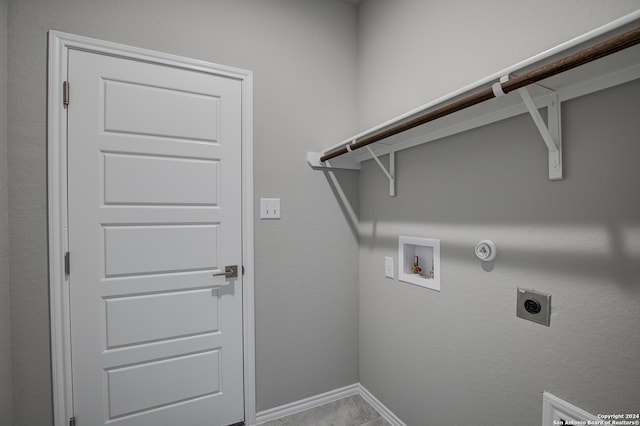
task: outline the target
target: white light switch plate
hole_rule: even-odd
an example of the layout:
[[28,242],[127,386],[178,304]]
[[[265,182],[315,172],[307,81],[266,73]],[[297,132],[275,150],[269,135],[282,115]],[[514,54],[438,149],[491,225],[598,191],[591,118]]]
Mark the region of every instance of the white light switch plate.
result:
[[392,278],[394,278],[394,264],[393,257],[387,256],[385,256],[385,277]]
[[280,198],[261,198],[260,203],[260,219],[280,219],[281,212],[280,209]]

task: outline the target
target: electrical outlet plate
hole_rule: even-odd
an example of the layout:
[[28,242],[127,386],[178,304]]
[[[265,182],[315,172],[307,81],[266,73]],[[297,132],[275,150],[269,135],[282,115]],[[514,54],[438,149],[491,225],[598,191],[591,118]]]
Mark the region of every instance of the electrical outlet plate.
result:
[[394,262],[393,257],[387,256],[385,256],[385,277],[390,278],[394,278]]
[[[541,324],[546,326],[550,326],[551,302],[551,295],[540,291],[517,288],[517,308],[516,315],[521,318]],[[536,309],[532,309],[532,307],[540,309],[536,314]],[[529,310],[526,309],[528,305]]]

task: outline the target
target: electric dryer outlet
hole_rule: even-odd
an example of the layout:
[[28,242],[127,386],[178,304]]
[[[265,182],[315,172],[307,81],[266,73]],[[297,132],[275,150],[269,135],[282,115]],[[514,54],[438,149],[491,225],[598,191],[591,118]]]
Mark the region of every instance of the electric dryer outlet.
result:
[[517,288],[517,308],[516,315],[521,318],[541,324],[546,326],[550,326],[551,303],[551,295],[540,291]]

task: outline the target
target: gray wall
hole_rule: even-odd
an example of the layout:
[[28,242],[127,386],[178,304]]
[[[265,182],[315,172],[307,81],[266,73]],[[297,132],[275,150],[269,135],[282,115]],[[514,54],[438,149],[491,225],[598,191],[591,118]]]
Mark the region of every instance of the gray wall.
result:
[[257,402],[259,411],[357,382],[357,268],[357,241],[324,175],[309,169],[305,162],[306,151],[317,150],[355,130],[356,7],[338,0],[252,0],[107,2],[98,0],[9,0],[9,176],[13,351],[14,425],[51,425],[51,400],[47,266],[46,199],[46,67],[47,29],[54,29],[253,70],[255,87],[255,197],[282,197],[282,221],[256,222],[256,300]]
[[[594,412],[637,412],[638,352],[638,260],[640,256],[639,200],[633,183],[640,180],[632,160],[638,159],[637,124],[628,118],[638,116],[638,83],[631,84],[567,103],[564,114],[567,180],[551,183],[546,180],[545,152],[528,117],[521,117],[401,153],[398,157],[398,198],[388,198],[380,171],[368,162],[361,173],[361,248],[326,175],[308,169],[303,157],[355,132],[355,123],[366,128],[637,8],[638,1],[539,1],[531,5],[504,1],[472,2],[366,0],[359,10],[339,0],[253,0],[104,2],[97,0],[9,0],[8,84],[4,83],[0,64],[0,91],[8,87],[9,111],[0,114],[0,198],[0,254],[11,248],[10,269],[1,263],[0,292],[11,269],[14,426],[51,424],[46,208],[46,30],[54,29],[250,69],[255,72],[255,197],[282,197],[283,220],[256,223],[257,409],[262,410],[360,381],[409,424],[496,424],[495,412],[504,409],[505,423],[539,424],[540,390],[548,390]],[[382,278],[383,255],[396,256],[398,234],[429,236],[442,239],[443,292],[437,293]],[[551,329],[517,319],[513,316],[516,286],[533,287],[553,293],[554,310]],[[500,251],[494,270],[486,273],[472,255],[473,243],[482,238],[494,238]],[[4,316],[0,326],[0,375],[7,372],[9,343]],[[344,172],[339,179],[353,197],[357,176]],[[1,189],[9,184],[9,248],[6,243],[6,196]],[[4,115],[8,117],[8,154],[2,153]],[[476,175],[486,172],[488,187],[477,184]],[[0,297],[0,314],[7,313],[7,298]],[[2,396],[10,383],[0,377]],[[358,255],[360,260],[360,298],[358,294]],[[477,311],[477,300],[488,308]]]
[[358,101],[360,124],[363,129],[378,124],[496,72],[640,8],[640,0],[543,0],[531,1],[491,0],[486,1],[408,0],[391,1],[381,0],[366,0],[359,9],[359,84]]
[[6,119],[7,75],[7,28],[8,24],[7,15],[7,0],[0,0],[0,419],[10,425],[12,421],[12,408],[11,362],[10,315],[9,248],[8,219],[8,198],[7,151],[7,123]]
[[[564,181],[552,182],[547,179],[547,152],[530,118],[525,115],[397,153],[397,198],[388,197],[386,179],[374,163],[366,162],[360,176],[360,382],[409,425],[540,425],[542,390],[550,392],[593,413],[636,413],[640,403],[637,387],[640,377],[640,220],[639,115],[640,81],[635,82],[566,102],[563,107]],[[581,8],[569,9],[576,2],[553,2],[517,3],[522,12],[496,20],[490,29],[480,26],[493,11],[476,9],[467,1],[465,11],[448,2],[389,2],[368,0],[362,5],[360,30],[362,83],[359,100],[362,126],[369,125],[416,106],[453,88],[467,84],[638,7],[638,2],[606,2],[580,2]],[[442,292],[435,292],[384,277],[384,256],[397,256],[399,234],[441,239]],[[553,309],[550,328],[515,318],[517,286],[551,292]],[[475,243],[483,238],[494,240],[499,252],[493,268],[485,270],[472,252]],[[456,40],[443,40],[445,22],[461,34],[445,33]],[[491,57],[483,57],[474,49],[489,48]],[[447,43],[455,54],[447,54],[439,42]],[[419,30],[411,25],[420,19],[425,19]],[[392,48],[402,42],[409,43],[405,48]],[[373,93],[386,102],[373,102]],[[519,32],[507,32],[513,26],[521,27]]]

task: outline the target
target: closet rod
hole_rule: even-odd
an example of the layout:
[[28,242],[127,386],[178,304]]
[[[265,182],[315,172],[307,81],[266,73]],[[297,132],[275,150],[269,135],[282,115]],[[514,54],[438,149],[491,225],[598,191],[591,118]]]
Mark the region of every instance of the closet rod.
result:
[[[640,27],[632,30],[538,68],[525,74],[513,78],[499,84],[505,94],[571,69],[622,50],[640,43]],[[496,97],[494,90],[490,87],[444,106],[372,135],[359,140],[354,140],[342,147],[321,156],[319,161],[324,162],[389,137],[486,101]]]

